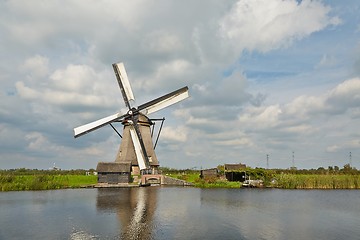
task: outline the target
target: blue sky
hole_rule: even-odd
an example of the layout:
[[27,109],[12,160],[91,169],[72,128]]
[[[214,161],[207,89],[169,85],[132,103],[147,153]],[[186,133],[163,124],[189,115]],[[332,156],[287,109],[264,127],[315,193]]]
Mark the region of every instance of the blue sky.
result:
[[0,99],[0,169],[16,168],[20,167],[46,169],[55,164],[63,169],[80,168],[95,168],[98,161],[114,161],[120,140],[111,127],[105,127],[77,139],[73,139],[73,128],[112,114],[125,108],[111,65],[116,62],[124,62],[136,99],[136,104],[140,104],[184,86],[189,86],[191,98],[154,114],[150,117],[166,117],[165,125],[156,150],[161,165],[176,168],[207,168],[226,163],[244,163],[252,167],[266,167],[266,155],[269,154],[269,165],[273,168],[289,168],[292,164],[292,152],[295,152],[295,165],[299,168],[317,168],[337,165],[341,167],[350,162],[349,153],[352,152],[352,165],[360,169],[360,15],[360,3],[356,1],[298,1],[292,0],[186,1],[70,1],[0,1]]

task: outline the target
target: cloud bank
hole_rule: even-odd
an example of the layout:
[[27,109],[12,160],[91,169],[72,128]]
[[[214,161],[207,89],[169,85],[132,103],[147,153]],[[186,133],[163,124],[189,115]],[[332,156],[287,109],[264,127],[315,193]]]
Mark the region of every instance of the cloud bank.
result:
[[120,141],[109,126],[75,140],[72,136],[72,128],[120,111],[125,107],[110,64],[120,61],[124,62],[138,105],[185,85],[189,85],[191,98],[156,114],[167,119],[157,150],[161,165],[180,168],[212,167],[225,163],[242,162],[254,167],[265,166],[265,156],[270,153],[271,167],[289,167],[292,150],[296,152],[298,166],[305,168],[332,165],[345,165],[348,151],[352,151],[355,158],[359,143],[358,124],[360,113],[360,97],[359,60],[354,53],[359,51],[359,24],[351,24],[358,18],[349,9],[359,7],[357,3],[345,4],[322,1],[269,0],[199,1],[193,2],[161,1],[140,1],[63,1],[39,2],[5,1],[0,3],[1,34],[0,47],[3,57],[0,63],[1,95],[0,110],[0,123],[1,168],[27,167],[32,168],[47,168],[55,163],[62,168],[93,168],[98,161],[113,161]]

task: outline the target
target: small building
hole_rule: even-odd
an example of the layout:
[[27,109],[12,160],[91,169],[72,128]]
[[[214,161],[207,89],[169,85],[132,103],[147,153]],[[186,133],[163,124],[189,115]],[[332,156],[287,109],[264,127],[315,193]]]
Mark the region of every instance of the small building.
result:
[[209,169],[205,169],[200,171],[200,178],[204,179],[209,178],[214,178],[219,176],[219,170],[216,168],[213,168]]
[[118,184],[119,183],[129,183],[131,180],[131,162],[126,163],[112,162],[99,162],[96,170],[98,173],[98,183]]
[[244,182],[246,179],[246,175],[245,168],[246,170],[246,165],[244,164],[238,163],[240,164],[225,164],[224,166],[225,176],[228,181],[237,181]]
[[241,171],[245,169],[246,169],[246,165],[244,164],[238,163],[240,164],[225,164],[224,166],[224,170],[227,171],[239,171],[239,170]]

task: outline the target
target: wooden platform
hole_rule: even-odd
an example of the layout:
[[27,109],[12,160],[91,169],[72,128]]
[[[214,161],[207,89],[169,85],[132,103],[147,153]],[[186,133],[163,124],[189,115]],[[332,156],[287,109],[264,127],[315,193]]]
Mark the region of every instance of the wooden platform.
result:
[[193,184],[180,179],[172,178],[168,176],[157,174],[155,175],[145,175],[141,176],[141,179],[135,179],[133,180],[137,180],[132,183],[119,183],[115,184],[107,183],[98,183],[92,186],[92,187],[97,188],[132,188],[136,187],[157,186],[193,186]]
[[121,183],[115,184],[101,183],[99,183],[93,186],[96,188],[131,188],[140,187],[140,185],[138,184]]

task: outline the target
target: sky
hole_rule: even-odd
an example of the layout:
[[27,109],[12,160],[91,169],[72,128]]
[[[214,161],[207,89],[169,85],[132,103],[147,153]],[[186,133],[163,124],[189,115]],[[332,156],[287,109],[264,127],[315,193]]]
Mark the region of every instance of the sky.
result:
[[[188,99],[153,114],[149,118],[166,118],[156,150],[161,166],[182,169],[188,168],[199,169],[211,168],[226,163],[243,163],[251,167],[288,168],[292,166],[303,169],[333,166],[343,167],[346,163],[360,170],[360,2],[356,0],[333,1],[257,0],[240,0],[224,1],[210,0],[182,1],[162,0],[154,1],[82,0],[74,1],[68,0],[32,1],[0,0],[0,169],[25,168],[47,169],[55,165],[63,169],[94,169],[99,161],[113,162],[121,140],[109,125],[78,138],[73,138],[73,128],[113,114],[124,109],[125,105],[112,68],[112,63],[123,62],[136,99],[135,106],[187,85],[190,95]],[[114,124],[120,132],[123,126]]]

